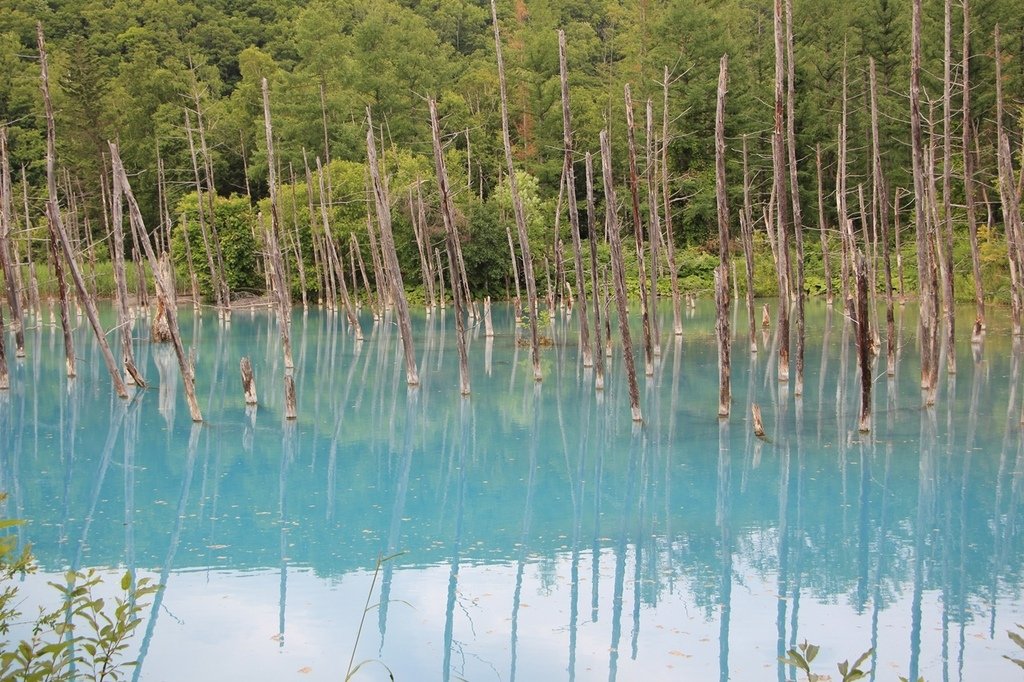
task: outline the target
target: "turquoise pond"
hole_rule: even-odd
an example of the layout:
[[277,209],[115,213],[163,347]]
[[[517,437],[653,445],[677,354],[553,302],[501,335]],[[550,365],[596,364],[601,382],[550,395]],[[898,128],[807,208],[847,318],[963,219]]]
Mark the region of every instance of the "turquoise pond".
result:
[[[554,341],[542,350],[544,382],[534,383],[528,348],[516,347],[514,318],[506,306],[495,306],[495,338],[486,339],[482,324],[470,328],[471,397],[459,396],[454,313],[413,316],[422,386],[407,386],[397,325],[362,317],[365,340],[357,344],[342,315],[296,309],[292,324],[299,420],[283,420],[283,361],[274,316],[265,310],[237,311],[227,326],[212,313],[181,308],[182,337],[196,349],[198,394],[207,422],[194,426],[190,420],[171,348],[150,344],[144,319],[135,325],[139,365],[152,386],[126,402],[114,395],[94,339],[83,320],[76,331],[79,377],[65,379],[61,332],[47,324],[27,333],[28,359],[13,360],[10,391],[0,395],[0,488],[8,492],[3,515],[28,521],[15,531],[34,551],[41,569],[21,582],[25,609],[54,600],[62,569],[98,567],[114,586],[125,567],[164,585],[148,607],[130,655],[140,659],[136,680],[343,680],[368,596],[369,609],[354,661],[382,661],[399,680],[788,680],[796,675],[776,657],[803,639],[821,645],[820,671],[835,674],[835,663],[869,649],[877,680],[923,675],[929,681],[1018,679],[1019,670],[1002,656],[1024,654],[1006,635],[1024,619],[1022,349],[1012,341],[1006,320],[992,320],[983,346],[957,348],[958,372],[942,373],[937,405],[922,408],[916,347],[916,313],[911,304],[898,311],[900,354],[897,376],[884,376],[885,357],[876,362],[874,433],[857,433],[860,392],[851,325],[821,304],[809,304],[805,396],[794,396],[774,375],[773,339],[758,331],[759,354],[747,353],[745,314],[733,326],[733,416],[717,419],[717,352],[710,303],[700,303],[686,314],[683,337],[672,336],[671,310],[661,309],[661,350],[653,378],[639,377],[644,424],[631,422],[620,348],[616,342],[605,391],[594,392],[591,369],[583,368],[577,344],[578,314],[560,315],[541,330]],[[260,405],[254,412],[243,405],[238,361],[249,356],[256,374]],[[761,405],[768,436],[765,442],[752,437],[749,402]],[[362,668],[354,679],[386,679],[386,669],[376,662]],[[374,575],[377,556],[401,553]],[[969,332],[970,310],[959,320],[962,338]],[[109,307],[103,311],[108,329],[115,325]]]

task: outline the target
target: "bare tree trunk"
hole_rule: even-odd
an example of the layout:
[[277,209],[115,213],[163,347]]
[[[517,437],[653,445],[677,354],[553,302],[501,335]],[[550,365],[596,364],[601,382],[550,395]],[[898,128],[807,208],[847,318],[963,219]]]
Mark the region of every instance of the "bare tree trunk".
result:
[[334,270],[348,321],[354,332],[357,340],[363,340],[361,328],[348,291],[341,262],[332,234],[329,216],[327,208],[327,193],[325,187],[325,171],[318,156],[316,161],[319,185],[321,219],[324,233],[327,255],[330,265]]
[[743,155],[743,209],[740,215],[741,219],[741,236],[744,252],[746,284],[746,303],[748,319],[748,329],[750,352],[757,353],[755,309],[754,302],[753,222],[752,207],[750,193],[750,180],[749,173],[747,136],[744,134],[742,147]]
[[650,324],[654,357],[661,357],[660,330],[658,318],[658,281],[660,266],[660,248],[661,230],[658,209],[656,177],[657,173],[657,160],[654,143],[652,101],[648,99],[646,105],[646,132],[645,136],[646,178],[648,194],[649,232],[648,232],[651,261],[649,306]]
[[[62,249],[82,304],[85,306],[88,318],[96,338],[117,394],[122,398],[128,398],[127,389],[121,377],[106,340],[105,333],[99,321],[94,302],[88,292],[74,256],[70,240],[65,231],[58,207],[55,176],[56,148],[55,126],[49,90],[47,57],[41,22],[37,26],[37,37],[41,68],[41,84],[47,123],[47,160],[48,193],[47,212],[50,221],[52,246],[54,250],[55,271],[60,259],[56,252],[58,243]],[[67,350],[74,351],[70,347],[70,331],[65,327],[65,341]],[[66,307],[66,294],[62,308],[62,316]]]
[[126,375],[126,381],[143,387],[147,386],[135,365],[132,343],[131,328],[131,319],[128,307],[128,295],[124,261],[123,204],[119,177],[116,173],[112,178],[111,215],[113,234],[112,244],[113,270],[115,285],[115,306],[121,343],[122,359]]
[[0,390],[7,390],[10,388],[9,371],[6,356],[5,340],[6,334],[2,309],[0,306]]
[[636,150],[633,105],[630,86],[627,82],[624,88],[628,143],[629,185],[631,198],[632,218],[638,269],[638,285],[640,297],[645,365],[645,376],[653,376],[654,371],[653,350],[653,337],[650,319],[650,294],[647,280],[642,219],[640,215],[639,181],[636,158]]
[[[786,121],[790,192],[793,214],[793,224],[797,254],[797,285],[796,297],[797,309],[796,380],[794,388],[794,395],[799,396],[803,393],[805,334],[804,249],[803,244],[802,210],[799,194],[799,183],[797,165],[795,123],[795,62],[793,40],[792,13],[792,0],[785,0],[785,21],[787,69]],[[787,271],[787,279],[792,275]]]
[[590,250],[591,280],[591,285],[594,302],[594,309],[593,316],[595,333],[594,338],[593,356],[595,367],[595,390],[603,390],[605,369],[604,356],[601,341],[602,333],[600,294],[597,261],[596,212],[593,188],[593,167],[591,154],[587,152],[585,156],[585,165],[588,220],[588,238]]
[[271,223],[267,230],[269,252],[271,260],[277,300],[277,312],[286,372],[294,369],[290,337],[290,312],[291,308],[290,289],[285,278],[284,263],[278,239],[281,233],[279,211],[278,192],[272,128],[270,110],[269,87],[267,79],[263,78],[261,82],[268,163],[268,188],[270,200]]
[[195,149],[190,114],[186,108],[185,113],[185,128],[189,146],[197,197],[197,217],[207,259],[207,263],[211,276],[211,285],[219,315],[224,316],[226,303],[223,295],[224,289],[220,282],[221,274],[215,262],[214,248],[211,244],[211,237],[208,232],[206,221],[206,212],[203,199],[202,186]]
[[663,83],[663,113],[662,117],[661,172],[663,209],[666,232],[667,251],[671,280],[673,304],[673,327],[675,336],[682,336],[682,320],[680,294],[678,280],[678,270],[676,262],[672,215],[671,211],[668,163],[669,127],[669,108],[668,104],[669,84],[669,70],[665,65]]
[[874,60],[869,58],[870,97],[873,181],[873,190],[880,208],[880,214],[885,285],[887,340],[887,376],[895,376],[896,337],[892,280],[892,272],[889,245],[889,204],[881,161],[879,130],[879,115],[877,103],[877,80]]
[[17,263],[12,260],[11,236],[12,214],[12,187],[7,146],[7,132],[6,125],[0,123],[0,261],[6,286],[6,294],[12,317],[11,325],[15,335],[15,357],[25,357],[24,340],[24,319],[20,297],[20,276]]
[[[429,245],[425,245],[426,239],[426,223],[422,218],[423,214],[414,203],[411,186],[408,192],[408,203],[411,221],[419,255],[421,270],[421,277],[427,297],[426,309],[428,316],[435,305],[434,282],[428,254]],[[419,199],[419,206],[422,206],[422,198],[420,194]],[[419,196],[419,182],[417,182],[417,192]]]
[[[720,384],[718,417],[728,417],[731,409],[731,337],[729,311],[730,303],[728,295],[729,261],[729,215],[727,195],[725,156],[725,107],[728,78],[728,55],[723,55],[721,59],[717,95],[715,138],[716,162],[716,197],[719,238],[719,265],[715,272],[716,300],[717,315],[716,332],[719,349],[719,374]],[[781,309],[788,307],[788,299]],[[780,197],[785,195],[780,191]]]
[[606,209],[607,232],[610,238],[613,275],[620,330],[623,344],[623,357],[626,370],[632,418],[635,423],[643,420],[639,401],[639,391],[633,354],[633,347],[630,334],[620,231],[612,170],[611,153],[607,130],[600,132],[600,140]]
[[902,306],[906,301],[905,281],[903,266],[901,236],[900,216],[901,210],[901,198],[902,188],[897,188],[895,192],[893,204],[894,208],[893,214],[895,251],[896,253],[900,300]]
[[974,187],[975,160],[972,149],[973,123],[971,109],[970,62],[970,34],[971,30],[969,4],[971,0],[963,0],[963,44],[962,67],[963,96],[962,103],[963,110],[962,123],[963,174],[966,212],[970,239],[975,296],[976,320],[983,330],[986,323],[984,295],[978,241],[978,229],[975,204]]
[[256,386],[251,363],[248,357],[245,356],[240,359],[240,369],[245,402],[248,405],[255,405],[258,403]]
[[398,309],[399,324],[405,360],[408,386],[417,386],[419,381],[411,323],[402,275],[400,269],[392,230],[390,202],[387,185],[380,172],[375,141],[371,110],[366,107],[368,125],[367,140],[368,160],[378,223],[381,233],[383,262],[388,271],[388,280],[391,284],[393,298]]
[[[431,99],[429,103],[431,122],[433,148],[438,187],[440,197],[442,218],[446,232],[446,243],[450,264],[456,323],[457,345],[460,367],[460,391],[463,396],[470,394],[470,381],[465,333],[463,294],[457,283],[459,264],[455,244],[458,236],[442,145],[435,101]],[[533,313],[534,327],[534,334],[536,334],[536,314],[535,309]],[[508,139],[506,126],[506,140]]]
[[817,192],[819,237],[821,244],[826,292],[826,303],[830,308],[833,303],[833,278],[824,210],[824,199],[822,179],[821,154],[820,144],[817,144],[816,150]]
[[946,354],[947,374],[954,374],[956,370],[954,278],[953,271],[953,226],[951,189],[952,167],[952,32],[951,24],[952,6],[951,0],[944,0],[944,48],[943,93],[943,164],[942,187],[943,217],[945,228],[943,235],[937,234],[937,239],[945,242],[944,291],[948,350]]
[[573,156],[573,134],[570,108],[565,36],[563,31],[559,31],[559,56],[563,121],[563,144],[564,150],[563,173],[566,179],[569,217],[572,236],[577,292],[581,308],[580,317],[580,338],[583,366],[588,368],[594,364],[590,339],[588,315],[588,303],[585,288],[585,276],[583,264]]
[[917,245],[920,314],[919,331],[921,346],[921,388],[926,391],[925,404],[934,404],[934,386],[932,382],[932,365],[934,360],[933,331],[935,312],[932,307],[931,282],[930,276],[932,251],[930,243],[927,214],[929,210],[925,185],[925,163],[921,127],[920,91],[921,57],[921,0],[913,0],[911,60],[910,103],[912,159],[914,187]]
[[299,275],[303,308],[304,310],[308,310],[308,304],[307,283],[303,256],[301,246],[301,235],[299,227],[296,192],[297,190],[296,178],[292,164],[289,162],[290,185],[291,193],[292,223],[291,240],[292,252],[296,261],[296,267]]
[[1009,143],[1003,144],[1005,136],[1004,125],[1004,105],[1002,81],[1002,61],[1000,28],[997,24],[995,31],[995,51],[997,122],[997,151],[1000,200],[1003,207],[1005,232],[1007,244],[1010,275],[1012,329],[1015,337],[1022,334],[1022,316],[1024,316],[1024,300],[1022,300],[1022,266],[1024,262],[1020,254],[1014,222],[1011,217],[1014,205],[1012,198],[1015,193],[1015,180],[1012,168],[1012,160]]
[[[779,307],[778,320],[779,338],[778,381],[788,383],[790,372],[790,335],[789,312],[791,296],[788,229],[789,219],[786,197],[786,154],[784,124],[784,100],[785,54],[782,0],[774,0],[775,60],[775,103],[773,148],[773,172],[776,195],[776,214],[778,222],[779,278]],[[723,279],[727,278],[727,274],[723,274]]]
[[524,211],[519,193],[512,156],[508,117],[507,89],[495,0],[491,0],[491,10],[495,41],[496,57],[498,69],[502,119],[502,135],[511,196],[523,262],[524,277],[526,282],[531,332],[531,348],[534,376],[535,381],[540,381],[543,377],[540,364],[537,313],[537,304],[536,285]]
[[163,268],[155,253],[148,234],[145,230],[141,214],[133,194],[115,143],[110,143],[112,172],[120,177],[120,185],[129,210],[129,219],[137,225],[143,248],[149,261],[155,282],[158,306],[164,307],[172,343],[181,373],[191,417],[195,423],[203,420],[195,394],[195,384],[194,367],[185,354],[178,326],[173,277],[168,269]]
[[858,314],[857,321],[857,344],[861,378],[861,403],[859,429],[862,433],[871,431],[871,399],[872,379],[871,358],[872,360],[869,305],[868,298],[868,276],[863,254],[858,253],[857,257],[860,262],[857,271]]

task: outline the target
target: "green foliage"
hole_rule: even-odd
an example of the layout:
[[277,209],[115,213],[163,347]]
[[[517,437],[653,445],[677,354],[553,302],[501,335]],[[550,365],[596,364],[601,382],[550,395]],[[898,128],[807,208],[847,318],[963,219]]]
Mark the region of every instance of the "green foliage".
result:
[[[805,641],[795,649],[790,649],[785,657],[779,659],[782,663],[796,668],[804,673],[807,682],[817,682],[832,679],[829,676],[812,672],[811,666],[821,648]],[[851,682],[867,678],[871,670],[863,670],[859,667],[866,662],[873,652],[873,649],[869,649],[860,656],[851,666],[848,661],[844,661],[837,666],[842,682]]]
[[[55,608],[41,607],[31,622],[31,633],[28,639],[12,642],[7,640],[12,625],[20,622],[23,617],[17,579],[36,570],[27,546],[19,553],[16,549],[16,535],[0,536],[0,638],[0,681],[56,682],[87,678],[91,680],[116,682],[125,678],[125,670],[135,663],[123,660],[131,638],[141,622],[140,615],[146,605],[143,601],[159,589],[148,579],[135,580],[129,571],[121,579],[119,592],[111,603],[96,594],[103,590],[103,578],[93,570],[65,572],[64,584],[50,583],[60,597]],[[0,519],[0,530],[11,528],[19,522]]]
[[[1022,632],[1019,633],[1011,630],[1006,633],[1014,644],[1021,649],[1024,650],[1024,636],[1020,634],[1024,632],[1024,625],[1018,624],[1016,628]],[[1004,655],[1005,658],[1015,664],[1024,670],[1024,659],[1015,658],[1013,657]]]
[[[217,197],[214,206],[212,222],[208,204],[204,205],[204,217],[207,243],[214,249],[213,229],[215,228],[220,245],[227,282],[232,292],[259,293],[263,290],[264,280],[259,270],[262,227],[255,210],[251,208],[246,197]],[[185,218],[174,227],[172,234],[172,257],[179,280],[187,282],[189,278],[188,259],[189,250],[203,297],[212,297],[211,278],[202,231],[197,210],[196,193],[182,198],[176,209]],[[262,220],[269,220],[268,214]],[[188,251],[185,243],[188,238]]]

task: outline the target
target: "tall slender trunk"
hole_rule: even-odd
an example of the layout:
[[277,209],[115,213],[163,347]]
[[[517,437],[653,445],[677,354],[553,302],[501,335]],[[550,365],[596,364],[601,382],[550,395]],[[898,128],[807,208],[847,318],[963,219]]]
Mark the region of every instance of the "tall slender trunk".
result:
[[962,133],[963,175],[966,213],[970,240],[976,311],[976,323],[983,329],[986,323],[984,293],[981,270],[974,186],[975,161],[972,149],[973,123],[971,108],[970,59],[971,46],[970,41],[971,26],[970,21],[970,0],[963,0],[963,35],[962,76],[963,98]]
[[13,260],[11,231],[12,221],[12,187],[7,146],[7,132],[6,125],[0,123],[0,262],[5,280],[6,294],[12,317],[11,325],[15,335],[15,357],[24,357],[24,319],[21,302],[20,286],[20,275],[17,262]]
[[824,199],[822,177],[821,152],[820,143],[816,145],[816,168],[817,190],[818,218],[819,235],[821,244],[826,292],[826,303],[830,308],[833,303],[833,277],[824,209]]
[[936,237],[944,243],[945,252],[944,273],[944,298],[947,336],[947,373],[952,374],[956,372],[955,333],[955,310],[953,262],[953,226],[951,193],[952,161],[952,32],[951,24],[952,8],[952,0],[945,0],[944,5],[943,116],[943,159],[942,194],[944,233]]
[[789,318],[791,294],[788,227],[789,221],[786,187],[786,156],[784,114],[785,53],[782,0],[774,0],[775,62],[775,83],[773,153],[773,172],[776,195],[776,207],[779,261],[778,275],[779,283],[779,303],[778,324],[779,336],[778,381],[788,383],[790,372],[790,329]]
[[624,88],[628,146],[629,186],[631,199],[632,219],[638,271],[638,285],[640,297],[645,365],[645,376],[653,376],[654,370],[653,336],[650,319],[650,293],[647,279],[643,229],[642,219],[640,215],[639,180],[636,157],[635,129],[632,96],[628,82]]
[[673,328],[675,336],[682,336],[682,319],[680,293],[678,279],[678,270],[676,261],[670,196],[668,162],[669,128],[669,107],[668,103],[669,85],[669,71],[667,66],[664,67],[661,155],[661,175],[663,210],[666,233],[667,254],[671,280],[673,307]]
[[728,294],[729,262],[729,215],[727,193],[725,161],[725,107],[728,78],[728,55],[723,55],[720,61],[720,71],[718,83],[715,132],[716,182],[716,197],[719,238],[719,252],[720,262],[715,274],[717,314],[716,332],[719,349],[719,374],[720,384],[718,417],[728,417],[731,407],[731,336],[729,324],[729,312],[730,302]]
[[[790,189],[794,233],[797,253],[797,273],[796,302],[797,306],[796,377],[794,388],[794,395],[802,395],[803,389],[805,330],[804,254],[802,216],[797,165],[795,123],[795,62],[793,41],[792,0],[785,0],[785,33],[787,65],[786,128]],[[792,274],[787,271],[787,278]]]
[[594,196],[593,164],[591,155],[588,151],[585,155],[585,167],[587,199],[588,227],[588,238],[590,251],[591,287],[594,302],[593,309],[594,333],[593,356],[595,367],[595,390],[603,390],[605,369],[604,354],[601,342],[602,330],[599,279],[597,262],[596,211]]
[[540,363],[537,312],[537,302],[536,285],[524,211],[515,174],[510,137],[506,79],[501,47],[501,41],[495,0],[491,0],[491,11],[495,43],[497,65],[498,69],[502,125],[502,136],[511,197],[523,262],[524,276],[526,283],[531,334],[531,348],[534,379],[539,382],[543,377]]
[[588,314],[588,305],[583,264],[575,179],[573,149],[573,136],[570,107],[565,35],[563,31],[559,31],[559,56],[563,125],[563,143],[564,151],[563,172],[566,182],[569,216],[572,237],[577,293],[581,310],[579,315],[580,325],[580,339],[583,367],[590,367],[594,363],[590,341]]
[[887,348],[887,375],[895,376],[896,340],[891,260],[889,245],[889,204],[884,175],[881,162],[876,68],[874,60],[869,58],[870,101],[871,123],[873,192],[877,198],[880,214],[886,308]]
[[752,202],[751,204],[747,138],[744,134],[742,147],[743,159],[743,209],[740,215],[741,219],[741,236],[744,252],[746,284],[746,302],[748,321],[748,332],[750,349],[751,353],[757,353],[756,326],[754,299],[753,223]]

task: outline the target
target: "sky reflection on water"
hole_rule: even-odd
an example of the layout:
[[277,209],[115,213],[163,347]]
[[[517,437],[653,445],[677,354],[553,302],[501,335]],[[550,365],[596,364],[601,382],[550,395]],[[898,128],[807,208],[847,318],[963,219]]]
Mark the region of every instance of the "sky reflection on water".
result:
[[[684,338],[662,337],[663,353],[653,379],[640,379],[644,426],[632,425],[620,356],[613,357],[605,394],[594,394],[590,371],[581,367],[572,320],[557,319],[548,332],[556,342],[543,353],[544,382],[533,383],[528,348],[517,347],[510,312],[496,305],[494,340],[475,328],[470,346],[473,395],[459,397],[453,315],[414,318],[422,386],[408,391],[396,326],[364,319],[367,341],[356,343],[340,315],[297,311],[292,325],[300,419],[283,422],[283,364],[272,314],[236,312],[229,327],[182,309],[183,337],[196,345],[198,392],[207,423],[191,425],[170,350],[139,342],[137,360],[153,387],[126,403],[114,397],[87,329],[77,330],[80,377],[65,380],[58,332],[46,328],[28,334],[28,360],[12,363],[12,391],[0,398],[0,485],[9,492],[6,515],[30,520],[18,533],[32,545],[44,572],[24,583],[33,600],[51,596],[43,583],[64,567],[128,567],[165,584],[138,640],[141,680],[336,679],[343,677],[378,554],[403,553],[384,565],[356,659],[380,658],[402,679],[766,679],[787,679],[777,655],[805,638],[822,645],[822,671],[875,645],[877,680],[920,674],[931,680],[1012,677],[1012,645],[1004,632],[1022,617],[1019,507],[1024,461],[1021,433],[1020,351],[1002,328],[992,328],[977,358],[968,345],[958,349],[959,374],[944,378],[937,406],[921,408],[912,308],[902,312],[899,374],[875,378],[875,433],[856,433],[859,387],[852,335],[839,312],[809,305],[806,395],[797,400],[774,379],[770,337],[756,356],[746,353],[744,320],[734,324],[733,417],[718,421],[716,361],[711,308],[703,304],[686,319]],[[243,354],[253,358],[261,403],[255,412],[244,407],[237,366]],[[769,441],[754,439],[748,422],[751,400],[763,410]],[[385,672],[370,665],[363,680]],[[135,336],[149,338],[141,320]]]

